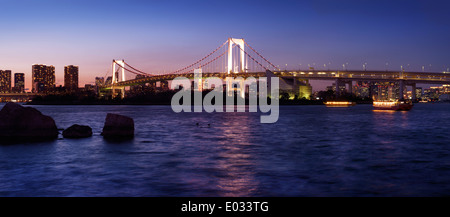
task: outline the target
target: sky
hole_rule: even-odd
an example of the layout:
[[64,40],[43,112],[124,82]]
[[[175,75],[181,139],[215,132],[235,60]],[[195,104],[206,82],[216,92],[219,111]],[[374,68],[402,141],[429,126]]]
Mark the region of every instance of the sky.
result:
[[230,0],[226,1],[204,0],[150,0],[146,1],[132,0],[122,1],[103,0],[0,0],[0,69],[25,73],[27,89],[31,87],[31,64],[55,65],[56,69],[56,85],[63,85],[64,65],[79,65],[80,86],[94,82],[94,77],[111,75],[111,59],[124,59],[133,66],[145,72],[157,72],[172,71],[192,63],[215,49],[230,37],[243,38],[261,54],[275,64],[293,69],[306,68],[308,64],[320,70],[325,63],[329,69],[340,69],[347,63],[347,69],[362,69],[365,62],[367,70],[399,70],[402,64],[406,71],[425,71],[441,72],[450,67],[450,4],[445,1],[427,0],[422,1],[408,0],[332,0],[286,1],[280,0],[268,1]]

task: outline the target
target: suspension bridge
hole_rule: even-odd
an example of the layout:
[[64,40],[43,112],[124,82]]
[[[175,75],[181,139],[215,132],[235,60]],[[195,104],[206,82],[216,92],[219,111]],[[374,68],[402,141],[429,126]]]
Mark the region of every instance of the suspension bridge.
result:
[[[400,86],[400,96],[403,96],[403,88],[408,85],[414,88],[417,83],[450,84],[450,73],[446,72],[421,72],[387,71],[345,70],[316,70],[312,68],[305,70],[282,70],[263,56],[255,49],[248,44],[244,39],[229,38],[225,42],[207,55],[188,65],[175,71],[163,74],[151,73],[145,72],[134,67],[123,60],[112,60],[112,71],[113,73],[111,81],[105,85],[104,89],[111,89],[113,94],[118,90],[124,98],[125,88],[137,85],[155,85],[156,82],[166,82],[180,76],[192,79],[194,78],[194,70],[202,69],[202,77],[215,77],[224,79],[227,77],[240,77],[244,78],[251,77],[257,78],[262,77],[271,77],[275,76],[280,78],[280,91],[296,94],[300,91],[299,87],[308,85],[309,80],[334,80],[338,96],[340,92],[339,86],[348,84],[351,93],[352,81],[363,81],[398,82]],[[413,91],[413,97],[415,100],[415,91]]]

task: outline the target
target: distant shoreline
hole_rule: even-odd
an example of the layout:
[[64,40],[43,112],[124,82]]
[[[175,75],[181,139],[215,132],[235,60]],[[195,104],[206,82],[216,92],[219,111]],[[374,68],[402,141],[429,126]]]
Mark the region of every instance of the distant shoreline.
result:
[[[112,101],[98,102],[68,102],[41,101],[37,102],[28,102],[24,104],[27,105],[153,105],[157,106],[166,105],[171,105],[171,103],[157,102],[116,102]],[[310,105],[324,105],[323,101],[318,100],[304,101],[284,101],[280,100],[279,105],[303,105],[307,106]],[[370,101],[360,101],[362,102],[357,102],[357,104],[372,104],[372,102]],[[248,103],[245,104],[248,105]]]
[[[54,102],[27,102],[22,104],[27,105],[59,105],[63,106],[68,105],[138,105],[159,106],[169,106],[172,104],[168,103],[143,103],[119,102],[105,102],[87,103],[83,103],[75,102],[71,103],[63,102],[58,103]],[[298,106],[319,105],[324,105],[324,103],[313,102],[309,103],[284,102],[280,102],[279,105],[282,106]],[[358,102],[355,104],[359,105],[363,105],[372,104],[372,102]],[[439,104],[446,103],[450,103],[450,102],[446,101],[438,101],[434,102],[428,102],[432,104],[439,103]],[[6,104],[6,102],[2,102],[1,104]],[[421,102],[417,102],[415,103],[419,103]]]

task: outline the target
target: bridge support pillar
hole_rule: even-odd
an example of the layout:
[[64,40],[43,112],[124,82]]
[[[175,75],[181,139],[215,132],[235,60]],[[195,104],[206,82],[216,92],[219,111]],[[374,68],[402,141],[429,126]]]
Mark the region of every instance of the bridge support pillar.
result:
[[[239,91],[240,96],[241,98],[245,98],[246,89],[245,86],[244,79],[235,79],[231,77],[227,77],[226,82],[226,86],[227,96],[232,97],[230,96],[234,96],[234,91]],[[238,87],[235,87],[236,86]]]
[[231,91],[234,91],[232,79],[226,79],[226,86],[227,96],[229,97],[233,96],[233,92]]
[[350,81],[349,81],[347,82],[348,86],[348,93],[350,94],[354,93],[352,91],[352,83],[354,82]]
[[412,100],[416,100],[417,96],[416,95],[416,83],[414,83],[410,86],[412,86]]
[[400,80],[399,83],[399,99],[404,99],[404,86],[405,88],[404,80]]
[[340,79],[336,79],[335,83],[336,95],[336,96],[340,96],[341,95],[341,91],[340,87],[342,82]]
[[118,95],[121,97],[122,100],[125,96],[125,87],[114,87],[110,90],[113,92],[111,92],[113,97],[117,96],[116,95],[116,89],[117,90],[118,90],[121,92],[117,94]]

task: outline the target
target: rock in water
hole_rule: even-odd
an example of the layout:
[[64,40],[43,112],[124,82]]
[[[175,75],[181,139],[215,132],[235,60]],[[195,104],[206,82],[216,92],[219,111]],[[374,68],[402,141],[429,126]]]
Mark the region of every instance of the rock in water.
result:
[[22,105],[10,102],[4,106],[0,112],[0,141],[5,141],[9,142],[22,141],[24,140],[29,141],[39,141],[43,140],[56,139],[58,135],[58,131],[55,122],[51,117],[44,115],[36,109],[31,107],[23,107]]
[[74,124],[62,132],[63,137],[66,138],[84,138],[92,136],[92,129],[91,127],[82,125]]
[[126,116],[115,114],[108,113],[106,117],[105,123],[103,129],[102,136],[110,138],[127,138],[134,137],[134,120],[131,118]]

